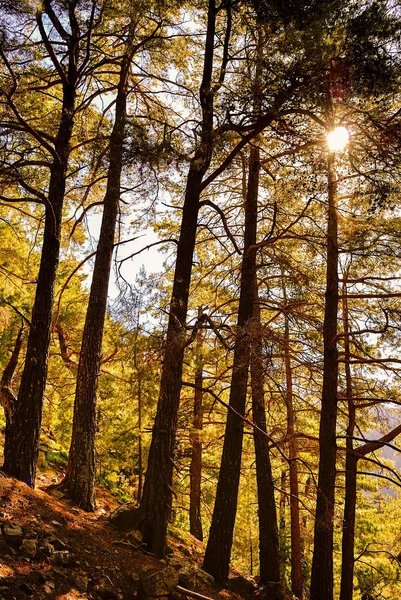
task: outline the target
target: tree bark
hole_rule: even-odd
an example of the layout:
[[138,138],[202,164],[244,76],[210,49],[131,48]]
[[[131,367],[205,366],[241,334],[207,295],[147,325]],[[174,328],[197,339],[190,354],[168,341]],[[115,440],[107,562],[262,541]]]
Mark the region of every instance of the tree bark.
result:
[[353,590],[354,552],[355,517],[357,486],[357,457],[353,450],[353,439],[355,424],[355,406],[353,400],[352,378],[350,362],[349,323],[348,304],[346,296],[347,292],[346,280],[348,276],[346,272],[342,289],[342,305],[344,340],[344,353],[346,384],[346,395],[348,407],[348,419],[346,445],[345,486],[345,499],[343,525],[342,548],[341,583],[340,600],[352,600]]
[[103,215],[96,255],[80,353],[75,397],[72,435],[67,470],[64,484],[68,492],[68,496],[86,511],[93,511],[95,507],[95,483],[96,467],[95,446],[96,424],[96,397],[109,283],[119,205],[126,115],[128,75],[132,56],[132,35],[129,33],[125,54],[122,60],[117,93],[114,124],[110,139],[109,163],[106,192],[103,203]]
[[137,379],[138,377],[137,386],[138,408],[138,478],[137,499],[138,504],[141,499],[142,495],[143,481],[143,467],[142,444],[142,374],[143,376],[142,370],[137,369]]
[[[3,468],[6,473],[34,487],[39,447],[39,438],[42,418],[43,398],[47,375],[51,320],[54,297],[54,290],[58,266],[63,202],[65,193],[67,168],[70,151],[70,142],[73,128],[77,78],[76,67],[73,57],[74,52],[70,52],[70,61],[67,78],[63,85],[62,113],[55,144],[55,157],[51,166],[41,259],[32,314],[24,367],[20,385],[16,411],[5,442]],[[74,47],[78,40],[72,38],[70,45]]]
[[[227,583],[238,496],[243,436],[243,421],[234,411],[228,410],[222,457],[212,521],[204,559],[203,568],[222,584]],[[229,403],[234,410],[241,415],[245,414],[250,353],[249,331],[253,313],[253,294],[256,265],[256,251],[250,247],[256,245],[258,185],[260,165],[257,147],[253,147],[250,152],[250,158],[247,197],[245,205],[245,219],[244,246],[241,273],[240,294]]]
[[325,306],[323,333],[324,351],[323,382],[319,440],[319,465],[317,499],[315,519],[314,538],[314,549],[312,566],[310,600],[333,600],[333,535],[334,501],[336,469],[336,449],[337,388],[338,378],[337,323],[338,303],[338,259],[337,186],[334,162],[334,153],[330,152],[328,158],[328,215],[327,238],[327,264]]
[[253,420],[258,429],[254,428],[253,432],[255,451],[258,498],[259,538],[260,577],[262,585],[268,586],[268,597],[272,600],[278,600],[283,598],[280,581],[280,570],[281,566],[276,506],[274,494],[274,489],[267,432],[264,387],[264,364],[262,350],[262,339],[261,320],[257,281],[255,276],[254,289],[254,298],[253,317],[254,321],[252,351],[250,366],[251,377],[252,407]]
[[344,357],[346,381],[346,394],[348,406],[348,421],[346,443],[345,486],[345,496],[343,526],[340,600],[353,600],[353,582],[355,561],[354,556],[356,513],[357,489],[357,467],[359,459],[367,454],[382,447],[387,443],[391,442],[395,437],[401,433],[401,424],[375,442],[368,442],[354,449],[353,438],[356,421],[356,413],[353,395],[352,375],[350,365],[351,351],[350,353],[349,332],[350,332],[346,282],[348,273],[346,272],[342,291],[344,340]]
[[[203,535],[200,506],[201,492],[202,454],[203,404],[202,406],[203,396],[202,390],[203,382],[203,362],[201,356],[197,356],[197,362],[195,376],[194,404],[193,425],[193,431],[191,435],[192,449],[192,454],[190,468],[190,509],[189,513],[190,519],[190,533],[203,542]],[[201,353],[201,346],[197,351]]]
[[212,80],[216,15],[215,0],[209,0],[203,75],[200,91],[200,99],[202,110],[202,126],[201,138],[190,165],[187,181],[180,234],[177,248],[176,263],[167,332],[156,417],[154,423],[142,498],[138,509],[119,511],[111,521],[117,527],[139,529],[143,535],[143,540],[149,551],[160,557],[165,557],[167,525],[171,508],[173,467],[173,461],[182,378],[182,373],[186,336],[186,321],[193,257],[195,245],[200,198],[203,178],[210,164],[213,146],[213,99]]
[[293,404],[293,390],[290,348],[289,319],[285,314],[285,337],[284,341],[285,347],[286,394],[287,426],[287,431],[289,454],[290,503],[291,539],[291,588],[294,596],[301,600],[303,592],[302,572],[301,557],[302,559],[301,542],[299,498],[298,473],[298,466],[297,462],[298,454],[295,435],[295,418]]

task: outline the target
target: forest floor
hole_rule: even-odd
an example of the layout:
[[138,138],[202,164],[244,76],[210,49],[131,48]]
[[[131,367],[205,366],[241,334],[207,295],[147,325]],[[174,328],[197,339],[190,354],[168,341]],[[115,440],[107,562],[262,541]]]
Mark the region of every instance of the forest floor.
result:
[[[0,600],[23,600],[28,598],[54,600],[133,600],[137,595],[138,581],[146,575],[166,568],[166,563],[146,554],[140,547],[140,540],[133,538],[133,534],[118,532],[108,524],[108,515],[118,506],[115,498],[100,486],[97,491],[97,510],[93,513],[87,513],[75,507],[58,490],[44,491],[58,478],[45,473],[38,476],[38,489],[34,490],[20,482],[0,474]],[[200,570],[204,546],[190,535],[173,528],[168,543],[171,553],[167,559],[168,565],[178,570],[187,564],[199,569],[200,577],[192,578],[193,590],[216,600],[239,600],[245,593],[238,594],[230,590],[220,588],[208,580],[209,576]],[[246,589],[252,589],[252,583],[234,573],[233,584],[243,581]],[[185,596],[177,593],[176,598],[186,600]]]

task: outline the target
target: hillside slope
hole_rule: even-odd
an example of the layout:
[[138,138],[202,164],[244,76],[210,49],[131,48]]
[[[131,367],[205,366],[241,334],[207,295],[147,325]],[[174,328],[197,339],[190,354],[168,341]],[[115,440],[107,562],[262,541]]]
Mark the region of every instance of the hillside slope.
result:
[[[43,490],[33,490],[24,484],[0,474],[0,600],[22,600],[29,597],[41,600],[131,600],[137,597],[141,598],[174,596],[185,600],[185,594],[171,590],[177,583],[208,597],[224,600],[239,600],[239,594],[216,587],[211,578],[200,569],[203,551],[203,545],[187,534],[173,533],[168,540],[171,553],[165,561],[161,561],[150,555],[141,546],[141,540],[135,532],[123,534],[113,529],[108,523],[108,515],[117,506],[114,498],[106,491],[98,489],[97,512],[88,514],[73,506],[56,489],[49,493]],[[47,486],[50,482],[49,477],[41,476],[40,486]],[[252,582],[243,580],[245,587],[252,591]]]

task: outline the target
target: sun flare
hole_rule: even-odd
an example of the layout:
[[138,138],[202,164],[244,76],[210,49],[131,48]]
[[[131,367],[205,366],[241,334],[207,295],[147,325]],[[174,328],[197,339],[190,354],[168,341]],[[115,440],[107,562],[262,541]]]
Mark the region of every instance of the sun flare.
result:
[[348,129],[342,126],[339,126],[327,134],[327,142],[329,149],[333,152],[344,150],[347,145],[349,141],[349,134]]

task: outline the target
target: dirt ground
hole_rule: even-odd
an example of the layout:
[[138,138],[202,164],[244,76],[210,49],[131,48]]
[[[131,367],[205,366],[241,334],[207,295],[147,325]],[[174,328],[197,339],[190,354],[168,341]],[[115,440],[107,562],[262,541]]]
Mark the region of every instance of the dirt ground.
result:
[[[136,596],[137,580],[146,573],[163,568],[165,564],[139,548],[137,540],[132,541],[132,535],[116,531],[108,523],[108,515],[118,506],[112,495],[100,487],[97,492],[97,510],[93,513],[87,513],[75,507],[56,490],[47,493],[45,489],[54,482],[56,478],[45,474],[39,475],[37,491],[20,482],[0,475],[0,600],[23,600],[27,598],[57,600],[97,599],[104,600],[133,600]],[[169,545],[173,553],[169,560],[182,560],[200,566],[204,547],[200,542],[185,534],[191,542],[186,544],[174,537],[169,538]],[[197,583],[196,591],[217,600],[238,600],[238,595],[210,584]]]

